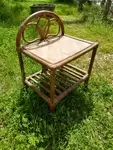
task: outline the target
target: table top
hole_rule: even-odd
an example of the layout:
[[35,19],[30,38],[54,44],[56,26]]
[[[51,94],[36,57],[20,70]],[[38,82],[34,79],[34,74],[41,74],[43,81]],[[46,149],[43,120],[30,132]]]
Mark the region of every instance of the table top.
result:
[[76,38],[68,36],[69,35],[66,35],[62,36],[58,36],[50,38],[47,39],[39,43],[38,42],[34,42],[30,44],[23,46],[22,49],[23,53],[24,53],[29,56],[33,58],[38,61],[44,65],[46,65],[51,68],[56,68],[64,64],[65,63],[67,63],[77,57],[83,53],[83,54],[89,51],[98,44],[93,42],[92,42],[81,39]]

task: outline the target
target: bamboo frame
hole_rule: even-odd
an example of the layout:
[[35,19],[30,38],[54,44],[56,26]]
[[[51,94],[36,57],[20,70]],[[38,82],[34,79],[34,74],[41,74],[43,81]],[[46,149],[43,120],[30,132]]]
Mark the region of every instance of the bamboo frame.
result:
[[[64,28],[63,24],[61,20],[55,13],[48,11],[41,11],[33,14],[26,19],[21,25],[18,32],[16,40],[16,48],[18,55],[19,61],[22,77],[22,82],[28,86],[32,89],[47,102],[49,106],[51,111],[53,111],[54,110],[56,105],[60,102],[60,100],[70,93],[76,86],[82,82],[84,82],[85,87],[88,87],[88,83],[91,73],[96,53],[98,45],[98,43],[92,42],[77,38],[68,35],[64,35]],[[34,55],[28,51],[23,51],[23,47],[21,45],[21,39],[23,38],[24,42],[28,43],[26,44],[28,45],[33,42],[37,40],[36,39],[32,41],[27,41],[24,36],[24,32],[27,26],[32,24],[36,25],[37,30],[38,30],[40,35],[40,39],[38,39],[37,44],[38,44],[44,41],[42,40],[47,40],[50,35],[52,39],[52,37],[57,36],[58,38],[59,39],[64,36],[74,40],[83,42],[84,43],[88,43],[89,45],[88,47],[84,48],[80,51],[75,53],[66,59],[64,59],[61,61],[53,64],[48,62],[41,58]],[[31,75],[27,77],[26,77],[24,68],[24,64],[22,56],[23,54],[33,59],[42,65],[42,70]],[[91,59],[89,65],[88,71],[85,71],[69,63],[76,59],[89,52],[92,51],[92,54]],[[58,33],[54,35],[55,34],[51,35],[48,34],[51,23],[51,21],[55,21],[57,22],[59,26]],[[38,26],[38,22],[39,23],[41,18],[44,18],[48,20],[47,24],[44,26],[44,30],[40,30],[42,29]],[[38,18],[38,19],[37,23],[32,21],[34,18]],[[54,41],[57,42],[57,41],[58,40]]]

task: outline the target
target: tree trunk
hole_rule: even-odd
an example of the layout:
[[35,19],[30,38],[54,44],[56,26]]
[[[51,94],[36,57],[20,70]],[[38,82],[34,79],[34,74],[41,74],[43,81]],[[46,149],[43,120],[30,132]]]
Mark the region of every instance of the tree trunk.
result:
[[105,20],[107,20],[110,9],[111,4],[111,0],[106,0],[105,8],[103,16],[104,21]]

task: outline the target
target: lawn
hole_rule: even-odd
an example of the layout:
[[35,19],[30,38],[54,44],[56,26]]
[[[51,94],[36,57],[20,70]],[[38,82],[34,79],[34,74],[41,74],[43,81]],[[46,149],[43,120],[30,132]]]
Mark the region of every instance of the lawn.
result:
[[[25,17],[29,15],[29,5],[33,4],[33,0],[32,1],[20,2],[13,2],[12,4],[13,16],[8,17],[8,15],[12,15],[3,13],[7,19],[0,23],[0,150],[112,150],[113,148],[113,41],[113,31],[112,24],[100,20],[99,10],[97,7],[89,8],[86,5],[83,13],[78,13],[77,10],[76,5],[58,4],[57,2],[55,11],[63,20],[65,27],[65,33],[76,37],[83,38],[87,40],[96,41],[100,43],[99,46],[94,64],[92,74],[89,83],[89,88],[87,92],[83,90],[83,84],[80,85],[57,105],[55,112],[51,113],[48,109],[47,105],[36,93],[29,89],[26,91],[23,87],[21,81],[21,76],[17,54],[15,48],[15,39],[20,23]],[[25,62],[29,73],[39,69],[35,62],[25,58]],[[84,67],[84,63],[88,61],[86,56],[77,61],[77,65]]]

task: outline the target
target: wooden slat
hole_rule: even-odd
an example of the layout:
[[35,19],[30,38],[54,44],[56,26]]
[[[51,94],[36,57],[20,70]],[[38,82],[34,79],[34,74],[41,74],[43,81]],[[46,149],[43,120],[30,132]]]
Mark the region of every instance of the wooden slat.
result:
[[32,77],[34,77],[38,79],[40,79],[40,76],[36,74]]
[[61,84],[59,79],[56,79],[59,81],[55,83],[57,85],[55,86],[62,90],[65,91],[66,90]]
[[[73,84],[68,80],[66,80],[66,78],[60,74],[57,74],[56,77],[57,81],[59,77],[60,78],[59,82],[61,83],[59,84],[66,86],[64,87],[69,87],[71,85],[69,84]],[[67,82],[68,82],[68,83],[67,84]]]
[[59,104],[59,101],[67,95],[79,84],[84,81],[85,78],[87,78],[87,75],[85,75],[81,80],[77,80],[79,81],[77,82],[70,87],[66,90],[63,92],[61,92],[63,93],[59,95],[55,100],[55,106],[58,102]]
[[70,67],[64,66],[62,67],[72,72],[81,77],[83,77],[84,74],[77,71],[77,69],[75,72],[75,69],[71,69]]
[[48,80],[49,82],[50,80],[50,76],[46,73],[47,74],[42,73],[41,76]]
[[32,77],[28,78],[34,82],[34,83],[38,84],[38,82]]
[[43,89],[46,90],[44,91],[50,94],[50,92],[46,87],[41,84],[39,83],[41,82],[37,82],[34,78],[31,77],[32,80]]
[[25,78],[27,79],[36,75],[37,77],[41,75],[41,71],[40,71],[38,72],[37,72],[33,74],[28,77]]
[[[47,80],[50,81],[49,78],[49,74],[46,74],[42,73],[41,75],[43,78],[43,80],[42,83],[43,81],[45,85],[50,86],[48,82],[46,82]],[[61,94],[61,91],[56,88],[55,87],[55,92],[59,94]],[[39,79],[42,80],[42,78]],[[46,81],[44,81],[45,78]],[[50,87],[49,86],[49,88],[50,88]]]
[[[60,81],[57,77],[57,73],[56,76],[55,80],[56,79],[55,85],[57,82],[58,79],[58,82],[61,84],[59,85],[63,84],[64,86],[64,87],[60,86],[61,89],[65,90],[67,89],[63,88],[66,86],[64,82],[62,84],[61,79]],[[50,76],[50,74],[51,73],[47,72],[47,75]],[[57,85],[58,87],[58,84]]]
[[72,68],[85,75],[87,72],[73,65],[69,63],[70,64],[65,65],[71,67]]
[[[58,82],[61,84],[59,85],[63,84],[65,86],[67,85],[63,82],[61,82],[62,80],[59,80],[57,76],[59,75],[57,74],[56,73],[56,79],[55,77],[56,81],[56,84],[58,79]],[[50,74],[51,73],[47,72],[47,75],[50,76]],[[63,78],[61,79],[65,80],[62,76],[59,76]],[[64,89],[65,91],[65,88],[61,88]]]
[[[40,86],[44,86],[42,88],[45,88],[46,87],[45,91],[46,90],[46,92],[48,92],[50,94],[50,91],[48,89],[50,89],[50,86],[48,82],[46,82],[47,80],[45,80],[45,78],[42,79],[41,77],[42,77],[42,73],[40,77],[39,76],[38,77],[40,79],[40,82],[39,82]],[[37,75],[34,76],[37,77]],[[49,88],[47,89],[47,88]],[[42,83],[42,84],[41,84]]]
[[63,70],[68,73],[68,74],[73,76],[79,79],[81,79],[81,77],[72,72],[71,72],[64,68],[61,69]]
[[36,88],[36,87],[31,84],[28,80],[25,80],[25,83],[32,89],[40,95],[38,96],[41,96],[44,100],[50,104],[51,104],[50,99],[50,98],[37,89]]
[[60,74],[63,76],[67,77],[67,79],[68,77],[73,84],[74,81],[74,83],[78,81],[78,79],[68,74],[62,70],[60,70],[59,73]]
[[[43,77],[43,81],[42,78],[41,79],[40,77],[41,83],[42,81],[44,85],[48,86],[49,89],[50,87],[50,86],[48,82],[46,82],[48,79],[49,82],[49,76],[48,75],[43,73],[42,75],[41,73],[41,77],[42,77]],[[61,91],[59,89],[55,88],[55,91],[56,95],[59,94],[61,94]],[[35,76],[36,76],[36,75],[35,74]],[[45,81],[45,80],[46,80],[46,81]]]
[[[36,75],[34,76],[37,77],[39,80],[40,78],[41,83],[42,82],[47,86],[49,87],[47,88],[50,88],[49,81],[48,83],[49,79],[45,76],[46,75],[41,73],[40,77]],[[42,77],[43,77],[43,78],[42,79]],[[47,82],[47,80],[48,80],[48,81]]]

